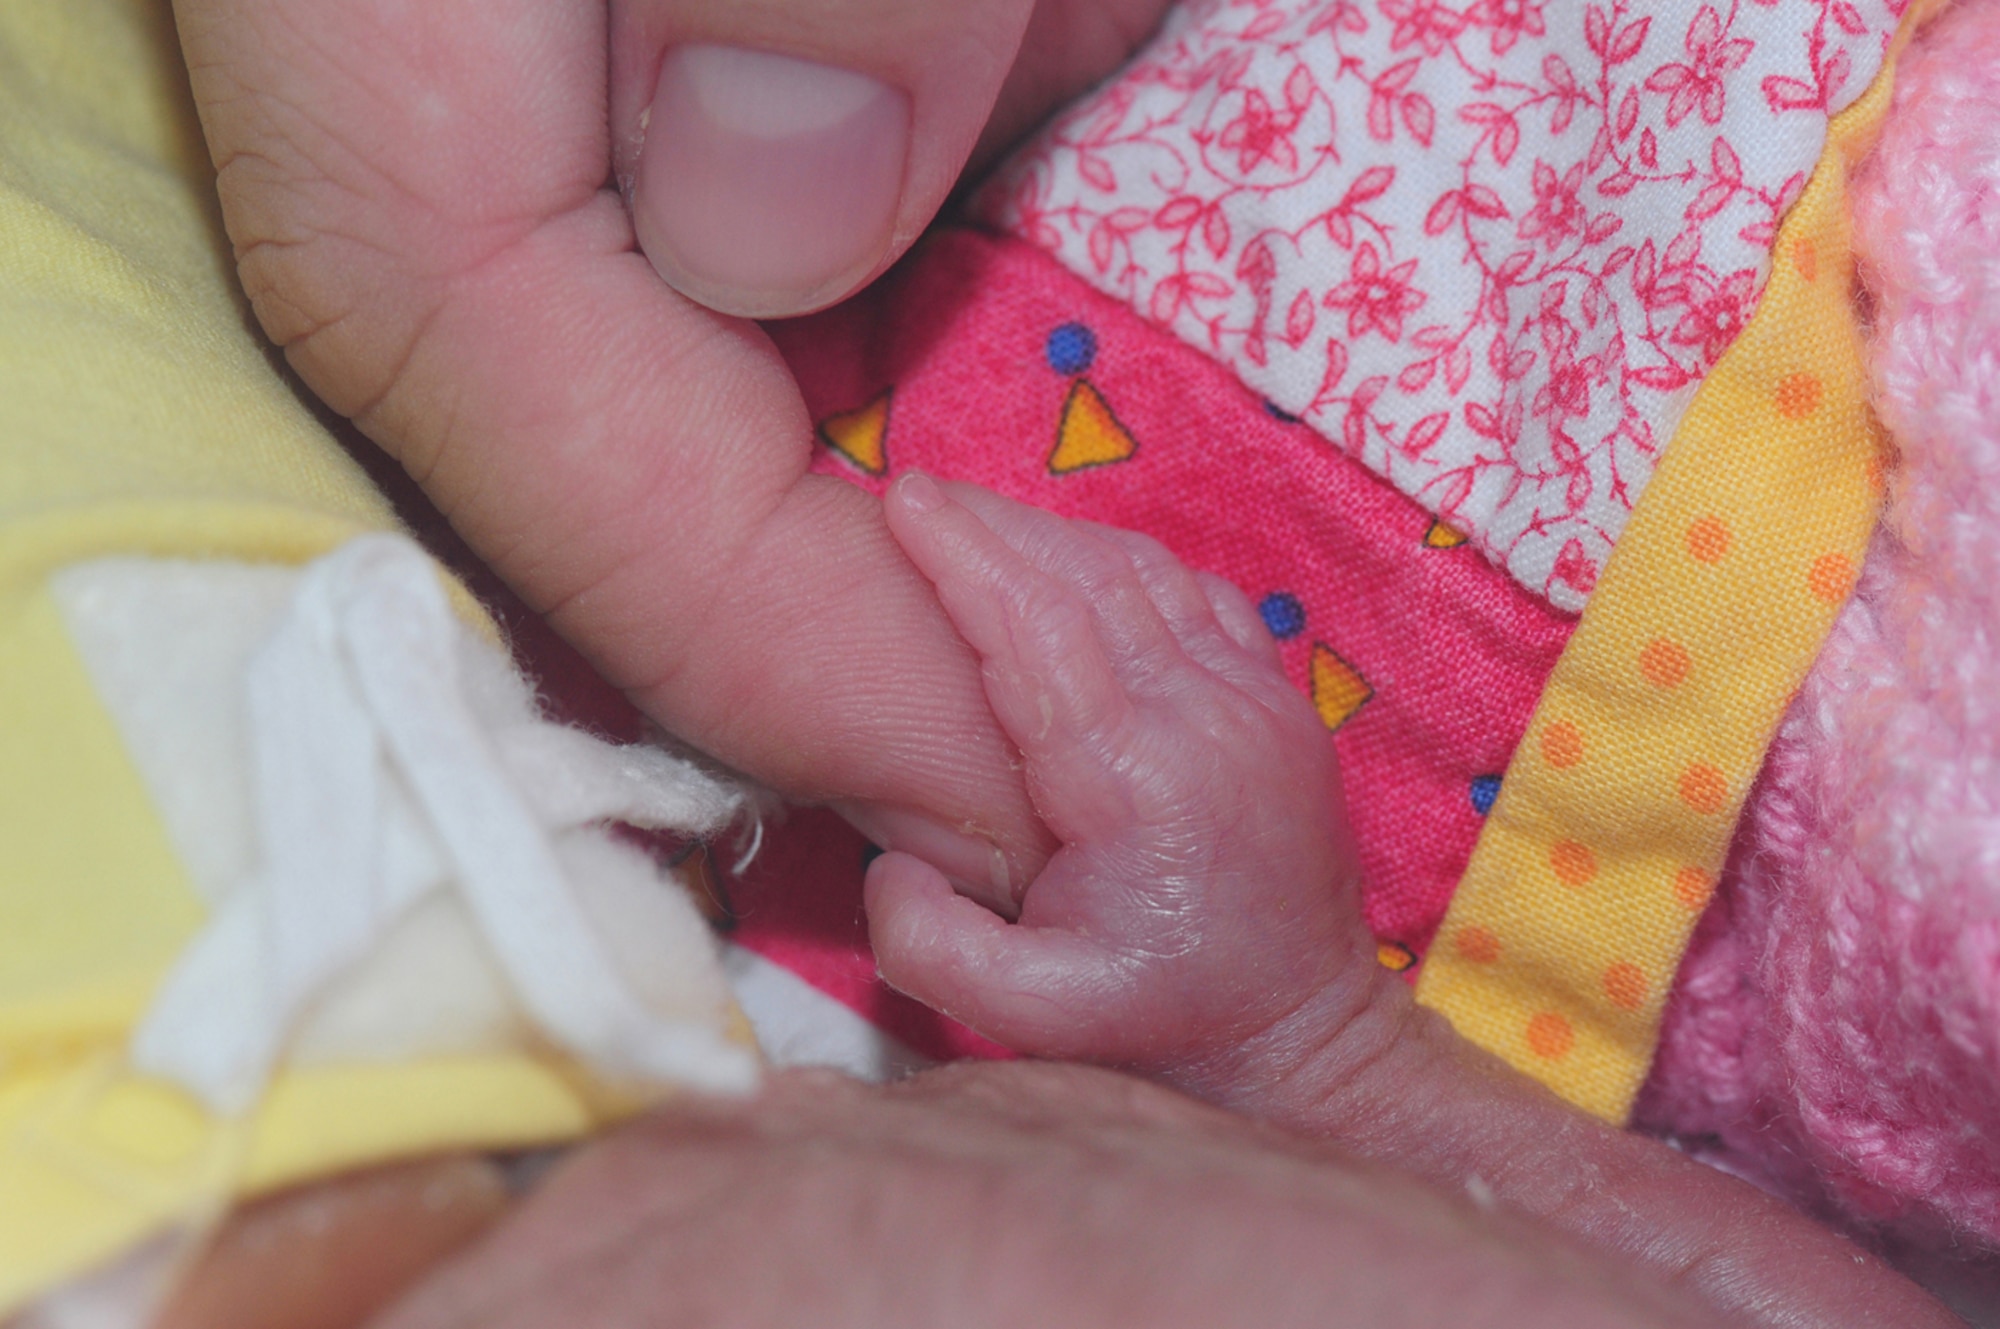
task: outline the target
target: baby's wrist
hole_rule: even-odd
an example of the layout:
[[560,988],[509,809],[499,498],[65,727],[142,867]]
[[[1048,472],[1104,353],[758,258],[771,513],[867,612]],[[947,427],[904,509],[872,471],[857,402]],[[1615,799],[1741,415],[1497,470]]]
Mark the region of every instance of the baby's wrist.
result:
[[1223,1050],[1183,1059],[1156,1072],[1157,1077],[1200,1097],[1264,1119],[1307,1130],[1332,1100],[1369,1078],[1384,1060],[1401,1053],[1411,1041],[1416,1010],[1407,984],[1374,962],[1357,941],[1354,955],[1296,1005],[1258,1031]]

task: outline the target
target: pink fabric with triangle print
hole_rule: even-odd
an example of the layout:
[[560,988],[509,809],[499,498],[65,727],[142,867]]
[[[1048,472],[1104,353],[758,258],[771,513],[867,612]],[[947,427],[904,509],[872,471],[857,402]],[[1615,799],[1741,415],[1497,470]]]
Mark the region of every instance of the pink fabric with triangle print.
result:
[[[976,482],[1055,511],[1148,532],[1189,563],[1231,579],[1256,601],[1294,679],[1330,724],[1363,857],[1367,919],[1398,968],[1422,954],[1443,915],[1499,780],[1574,621],[1522,589],[1396,490],[1248,391],[1231,372],[1088,286],[1029,244],[967,231],[940,232],[865,295],[825,314],[770,328],[796,372],[824,438],[818,468],[878,491],[906,468]],[[779,962],[932,1055],[987,1051],[969,1036],[884,1005],[858,921],[863,845],[819,815],[796,820],[739,890],[734,940]],[[818,852],[792,853],[791,838],[811,839]]]

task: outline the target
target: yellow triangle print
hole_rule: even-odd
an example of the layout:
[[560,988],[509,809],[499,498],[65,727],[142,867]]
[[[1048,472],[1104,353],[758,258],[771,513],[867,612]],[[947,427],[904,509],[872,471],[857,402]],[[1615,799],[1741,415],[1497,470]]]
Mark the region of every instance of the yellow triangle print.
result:
[[1437,549],[1447,549],[1459,547],[1466,542],[1467,537],[1440,520],[1433,520],[1421,541],[1426,548]]
[[1372,695],[1372,688],[1355,669],[1324,643],[1315,642],[1310,659],[1310,683],[1313,703],[1329,731],[1338,730]]
[[1105,399],[1088,381],[1079,379],[1073,386],[1064,405],[1056,446],[1049,459],[1048,467],[1050,474],[1059,475],[1129,459],[1137,450],[1137,443],[1114,415]]
[[1406,972],[1416,964],[1417,958],[1413,950],[1400,942],[1384,940],[1378,942],[1377,957],[1379,965],[1396,973]]
[[827,446],[870,475],[881,476],[887,471],[886,446],[892,390],[886,390],[857,409],[828,416],[818,425],[818,433]]

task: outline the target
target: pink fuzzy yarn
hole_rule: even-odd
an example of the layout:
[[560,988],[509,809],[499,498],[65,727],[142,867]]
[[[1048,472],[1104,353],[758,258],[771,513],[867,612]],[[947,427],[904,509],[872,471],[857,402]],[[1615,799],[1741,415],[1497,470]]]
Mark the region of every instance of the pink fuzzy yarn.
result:
[[1902,452],[1887,516],[1852,602],[1782,729],[1737,844],[1731,871],[1682,968],[1640,1121],[1779,1191],[1886,1238],[2000,1250],[2000,0],[1962,0],[1903,57],[1892,117],[1855,191],[1856,239],[1877,301],[1872,365],[1878,408]]

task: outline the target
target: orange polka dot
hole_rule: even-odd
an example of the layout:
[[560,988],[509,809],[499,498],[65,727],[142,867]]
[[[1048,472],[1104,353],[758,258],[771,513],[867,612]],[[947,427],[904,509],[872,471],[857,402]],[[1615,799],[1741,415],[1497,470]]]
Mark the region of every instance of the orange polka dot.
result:
[[1647,681],[1658,687],[1670,689],[1677,687],[1687,678],[1692,662],[1689,653],[1677,643],[1664,639],[1654,639],[1642,650],[1639,657],[1639,668]]
[[1470,963],[1484,965],[1497,961],[1501,952],[1501,944],[1498,938],[1486,928],[1475,925],[1465,927],[1458,932],[1455,939],[1455,949],[1460,956]]
[[1714,891],[1715,883],[1713,876],[1701,868],[1693,866],[1684,866],[1675,875],[1672,885],[1674,894],[1681,904],[1693,911],[1699,912],[1706,907]]
[[1583,759],[1584,747],[1583,737],[1576,726],[1566,721],[1558,721],[1551,724],[1544,730],[1540,744],[1542,755],[1549,765],[1558,769],[1566,769],[1574,766]]
[[1817,411],[1823,394],[1823,385],[1817,375],[1801,372],[1787,377],[1776,389],[1775,403],[1779,413],[1789,419],[1803,419]]
[[1868,485],[1873,490],[1880,490],[1885,486],[1887,475],[1887,460],[1878,453],[1869,457],[1865,464],[1865,474]]
[[1728,786],[1722,774],[1715,767],[1702,763],[1695,763],[1686,768],[1678,782],[1679,796],[1686,805],[1698,813],[1713,814],[1722,809],[1728,798]]
[[1586,886],[1597,874],[1597,864],[1594,853],[1589,847],[1574,841],[1560,841],[1551,847],[1549,858],[1551,868],[1562,883],[1573,888]]
[[1728,554],[1732,538],[1728,527],[1718,517],[1706,516],[1691,524],[1686,534],[1686,542],[1689,554],[1699,562],[1712,565],[1720,562]]
[[1852,589],[1856,574],[1852,561],[1843,554],[1832,551],[1815,560],[1808,574],[1808,586],[1813,595],[1824,602],[1834,604],[1844,601]]
[[1816,246],[1812,239],[1802,236],[1794,242],[1791,251],[1792,262],[1795,270],[1803,280],[1810,283],[1816,280],[1818,269],[1818,256]]
[[1627,1010],[1638,1009],[1646,1000],[1648,985],[1644,971],[1634,964],[1617,961],[1606,968],[1602,977],[1602,985],[1607,998],[1617,1007]]
[[1526,1039],[1531,1050],[1539,1057],[1552,1060],[1565,1056],[1574,1044],[1574,1032],[1570,1024],[1562,1015],[1552,1012],[1541,1012],[1530,1018],[1526,1030]]

